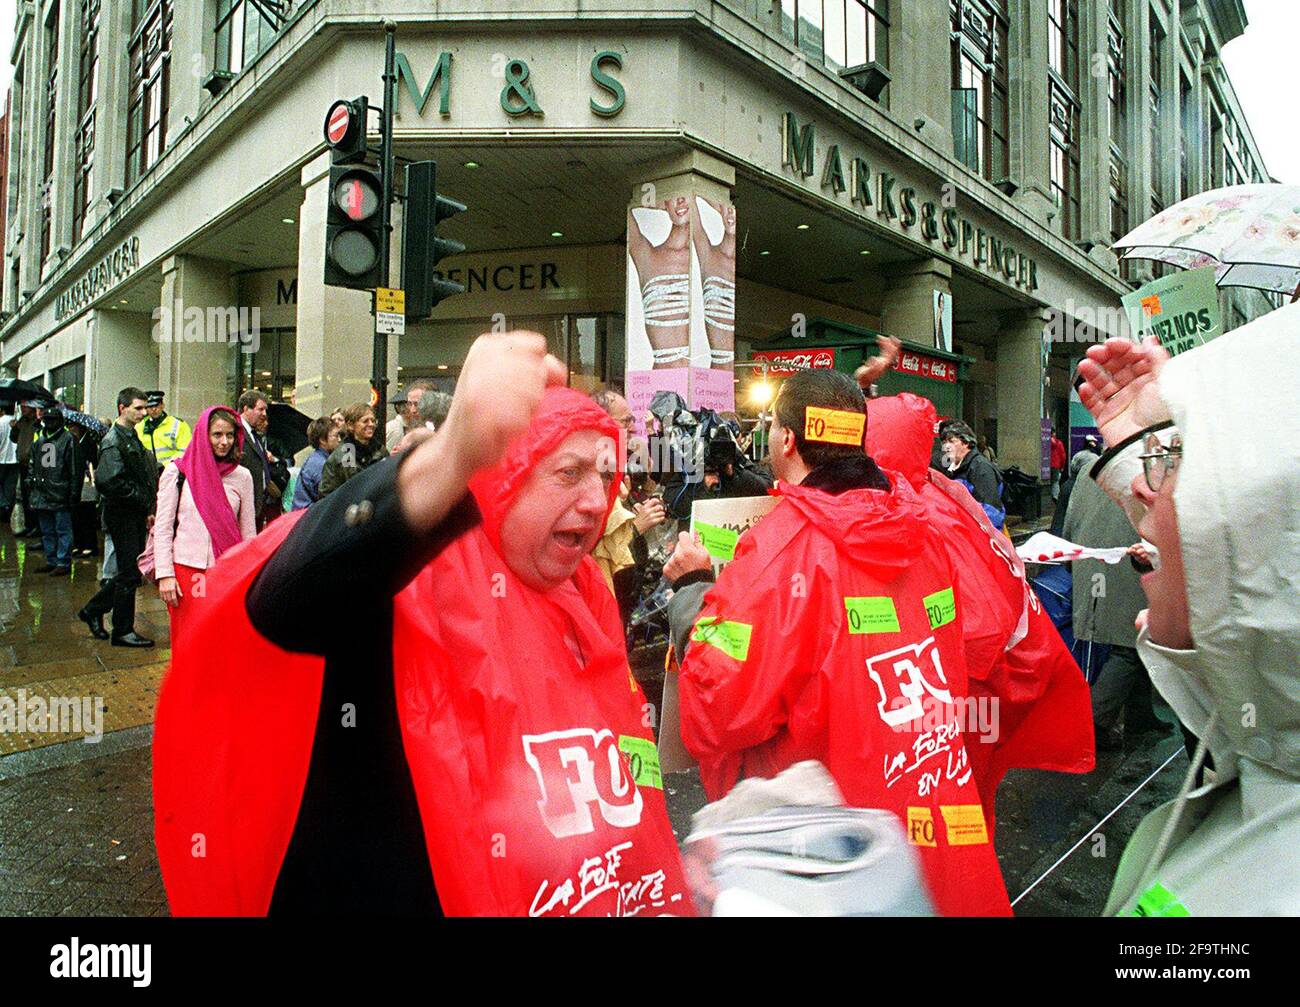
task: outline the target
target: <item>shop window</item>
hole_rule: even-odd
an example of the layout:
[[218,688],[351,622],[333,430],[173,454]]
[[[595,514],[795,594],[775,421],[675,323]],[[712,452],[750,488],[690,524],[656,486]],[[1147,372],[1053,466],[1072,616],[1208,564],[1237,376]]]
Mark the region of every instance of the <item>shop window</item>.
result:
[[40,239],[40,260],[43,264],[48,258],[51,247],[51,232],[53,213],[53,183],[55,160],[56,111],[58,102],[59,19],[59,3],[51,5],[45,25],[46,79],[44,151],[42,182],[40,193],[41,226]]
[[99,44],[100,0],[82,0],[80,22],[78,107],[77,131],[74,143],[74,183],[72,225],[72,239],[74,246],[81,238],[88,206],[93,198],[92,180],[95,133]]
[[256,389],[264,394],[272,402],[293,402],[296,388],[296,329],[292,327],[264,328],[259,330],[255,341],[249,341],[249,347],[256,346],[255,353],[245,353],[243,345],[237,344],[231,347],[233,358],[229,383],[231,403],[245,390]]
[[138,4],[136,24],[128,48],[129,70],[129,87],[127,129],[127,185],[132,184],[159,159],[166,146],[170,52],[173,14],[172,0],[153,0],[146,4]]
[[275,0],[217,0],[215,64],[217,70],[237,74],[262,51],[267,48],[284,22],[286,3]]
[[965,165],[990,180],[997,181],[1007,176],[1009,159],[1008,118],[1008,27],[1001,0],[950,0],[952,65],[952,108],[955,157]]
[[84,356],[52,369],[49,373],[49,388],[68,408],[82,410],[84,406],[85,358]]

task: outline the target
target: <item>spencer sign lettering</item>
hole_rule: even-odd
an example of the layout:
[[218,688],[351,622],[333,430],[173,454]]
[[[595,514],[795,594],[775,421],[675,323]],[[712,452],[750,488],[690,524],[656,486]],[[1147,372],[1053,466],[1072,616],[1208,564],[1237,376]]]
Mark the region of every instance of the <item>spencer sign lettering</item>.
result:
[[139,237],[131,237],[91,267],[56,299],[54,313],[56,322],[90,304],[139,267]]
[[[969,261],[989,274],[1029,291],[1039,288],[1036,262],[969,221],[953,207],[944,207],[932,200],[918,202],[917,190],[909,186],[899,186],[897,177],[886,172],[873,173],[867,161],[857,156],[847,161],[847,167],[838,145],[831,145],[827,150],[820,185],[836,195],[849,190],[851,200],[865,215],[873,207],[877,216],[888,223],[896,222],[908,231],[919,224],[920,236],[929,243],[937,242],[952,255]],[[807,179],[815,174],[815,129],[812,123],[798,124],[793,112],[785,112],[781,124],[782,164]]]

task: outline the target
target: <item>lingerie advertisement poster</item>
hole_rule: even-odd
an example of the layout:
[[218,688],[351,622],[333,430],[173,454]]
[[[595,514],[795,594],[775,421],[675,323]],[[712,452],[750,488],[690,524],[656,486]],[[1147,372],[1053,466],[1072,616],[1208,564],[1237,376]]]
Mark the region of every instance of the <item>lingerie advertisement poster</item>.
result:
[[670,390],[679,394],[691,409],[709,408],[722,412],[734,411],[734,371],[736,215],[734,206],[694,194],[628,209],[626,395],[633,413],[640,421],[656,392]]

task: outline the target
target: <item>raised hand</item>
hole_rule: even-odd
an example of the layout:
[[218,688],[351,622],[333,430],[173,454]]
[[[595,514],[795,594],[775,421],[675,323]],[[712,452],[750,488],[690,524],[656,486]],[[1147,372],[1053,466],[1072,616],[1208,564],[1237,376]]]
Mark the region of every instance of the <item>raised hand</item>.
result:
[[663,574],[671,580],[675,580],[687,573],[698,570],[712,569],[712,558],[700,541],[698,533],[693,534],[684,531],[679,533],[678,540],[671,556],[664,567]]
[[1154,337],[1148,337],[1141,345],[1119,338],[1108,339],[1105,343],[1090,347],[1078,366],[1078,373],[1083,380],[1078,389],[1081,401],[1095,419],[1105,444],[1109,448],[1150,426],[1170,418],[1168,409],[1158,391],[1158,376],[1170,357]]
[[877,342],[880,352],[869,359],[856,370],[854,375],[860,387],[866,390],[893,366],[901,353],[902,347],[901,341],[896,338],[878,334]]
[[419,533],[432,528],[462,499],[471,476],[501,460],[510,442],[527,429],[548,385],[562,385],[566,378],[564,365],[546,351],[546,338],[535,332],[520,331],[480,336],[469,349],[445,424],[431,437],[407,449],[411,455],[399,469],[398,488],[403,512],[411,528]]
[[471,346],[460,376],[444,428],[457,470],[466,478],[500,460],[511,441],[527,429],[547,387],[565,383],[564,365],[547,352],[545,337],[535,332],[515,331],[506,333],[481,335]]

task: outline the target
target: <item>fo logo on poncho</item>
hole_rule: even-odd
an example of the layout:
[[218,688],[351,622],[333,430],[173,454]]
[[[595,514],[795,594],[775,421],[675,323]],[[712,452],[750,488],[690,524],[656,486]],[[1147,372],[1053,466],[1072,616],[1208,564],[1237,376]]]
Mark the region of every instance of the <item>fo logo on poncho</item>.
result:
[[536,775],[541,795],[538,806],[547,828],[558,839],[592,832],[594,828],[591,805],[596,804],[604,821],[615,828],[630,828],[640,823],[643,800],[610,730],[577,729],[522,736],[526,760]]

